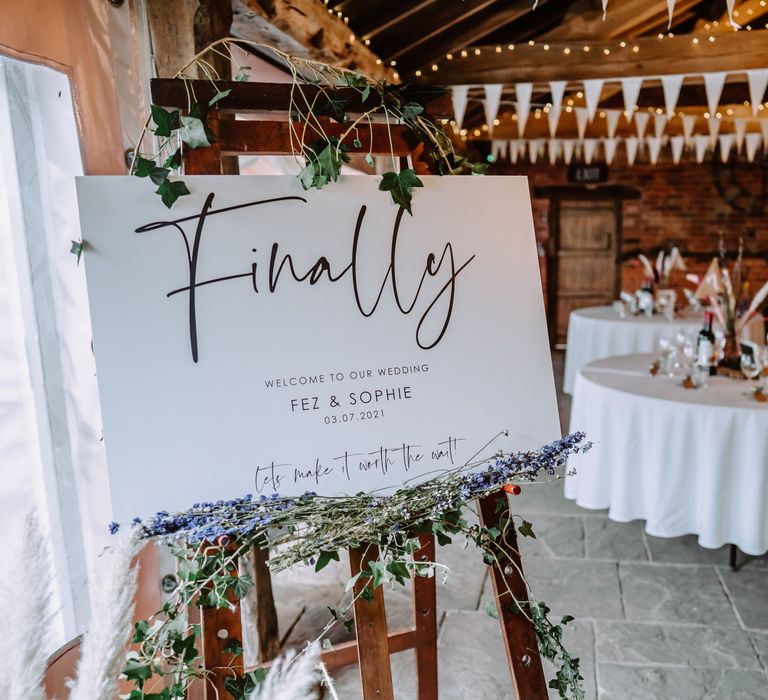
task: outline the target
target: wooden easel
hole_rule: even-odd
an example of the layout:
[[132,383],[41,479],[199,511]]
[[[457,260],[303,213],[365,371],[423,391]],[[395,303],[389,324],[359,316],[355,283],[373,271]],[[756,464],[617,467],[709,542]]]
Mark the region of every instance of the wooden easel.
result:
[[[436,578],[415,577],[413,581],[413,626],[388,632],[382,587],[374,589],[372,601],[356,598],[354,605],[356,639],[322,652],[322,657],[329,671],[358,662],[364,700],[394,700],[389,655],[409,649],[416,649],[418,700],[438,700]],[[289,124],[286,118],[290,102],[290,85],[221,81],[218,89],[232,92],[209,113],[208,124],[217,140],[211,147],[183,152],[184,173],[189,175],[237,172],[232,166],[232,155],[291,155]],[[519,700],[547,700],[548,695],[533,625],[518,610],[508,591],[518,600],[528,600],[514,528],[507,528],[506,549],[514,553],[513,558],[490,570],[514,689]],[[224,680],[232,675],[232,669],[243,669],[242,658],[223,652],[228,639],[243,640],[240,604],[235,600],[233,609],[202,607],[203,664],[210,673],[211,682],[205,684],[200,697],[210,700],[227,698]],[[431,164],[422,156],[419,143],[405,126],[374,124],[371,131],[366,127],[359,132],[360,146],[349,153],[396,154],[404,164],[410,156],[413,168],[420,174],[429,173]],[[254,571],[260,666],[266,664],[278,654],[277,622],[265,549],[254,552]],[[152,104],[181,109],[187,108],[187,91],[181,79],[156,79],[151,82]],[[505,492],[478,500],[481,522],[487,527],[497,526],[510,512]],[[349,551],[351,576],[358,574],[378,555],[373,545]],[[430,100],[426,110],[432,117],[451,116],[451,104],[445,94]],[[422,535],[415,557],[424,561],[435,561],[435,544],[433,535]],[[193,89],[198,101],[205,103],[217,92],[208,81],[194,81]],[[345,94],[348,112],[363,111],[358,91],[350,90]],[[234,120],[231,113],[262,112],[261,121]],[[324,127],[327,135],[340,135],[345,127],[329,121]],[[353,591],[357,594],[370,579],[360,577]],[[264,120],[263,113],[275,112],[274,119]],[[315,88],[307,87],[304,93],[310,95]]]

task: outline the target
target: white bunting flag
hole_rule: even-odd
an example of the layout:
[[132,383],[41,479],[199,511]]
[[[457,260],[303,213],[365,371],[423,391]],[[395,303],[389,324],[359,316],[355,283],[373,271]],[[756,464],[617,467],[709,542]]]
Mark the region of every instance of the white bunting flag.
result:
[[667,117],[671,119],[674,115],[684,76],[682,75],[665,75],[661,77]]
[[697,163],[702,163],[709,145],[710,138],[706,135],[702,135],[698,134],[694,136],[695,155]]
[[654,135],[659,139],[664,133],[665,128],[667,121],[667,116],[664,114],[660,114],[656,113],[658,114],[654,114]]
[[621,79],[621,84],[625,110],[627,114],[628,121],[631,122],[634,114],[643,80],[642,77],[626,77]]
[[730,22],[733,25],[734,29],[742,27],[738,24],[734,20],[733,13],[735,4],[735,0],[726,0],[726,4]]
[[734,141],[734,135],[730,133],[719,135],[720,158],[723,163],[729,162],[728,161]]
[[716,113],[726,76],[726,72],[717,72],[713,73],[707,73],[703,74],[705,84],[705,88],[709,112],[712,116]]
[[741,151],[746,131],[747,123],[747,119],[743,118],[738,118],[733,120],[734,126],[735,141],[736,147],[737,152]]
[[675,5],[675,0],[667,0],[668,18],[668,28],[671,28],[674,13]]
[[643,139],[648,122],[650,118],[650,114],[646,111],[635,113],[635,119],[638,137],[639,139]]
[[566,81],[551,81],[549,85],[552,99],[548,114],[549,130],[550,135],[553,139],[556,133],[562,108],[562,101],[566,85]]
[[604,19],[605,21],[607,12],[608,0],[602,0],[602,1],[603,21]]
[[654,136],[650,136],[646,138],[646,142],[648,146],[649,158],[650,162],[655,165],[658,160],[662,144],[662,140],[661,137]]
[[538,160],[541,153],[541,148],[543,145],[540,139],[528,141],[528,152],[530,163],[535,164]]
[[532,92],[532,83],[519,83],[515,85],[516,100],[518,135],[523,138],[525,128],[530,112],[530,104]]
[[607,138],[602,140],[605,156],[605,160],[608,165],[611,165],[615,157],[617,144],[617,140],[614,138]]
[[768,83],[768,68],[763,69],[747,70],[750,99],[753,115],[757,117],[759,106],[762,102]]
[[583,146],[584,160],[587,165],[591,164],[597,149],[598,140],[594,138],[589,138],[583,140]]
[[712,113],[708,119],[709,139],[710,145],[713,149],[718,135],[722,119],[722,117],[718,117]]
[[521,160],[525,160],[528,143],[524,139],[517,139],[518,147],[518,160],[523,161]]
[[577,127],[579,139],[583,139],[585,134],[588,120],[588,116],[587,109],[582,107],[577,107],[574,109],[577,123]]
[[459,130],[462,128],[464,118],[468,99],[468,95],[469,85],[458,85],[451,87],[451,97],[456,124]]
[[638,146],[639,141],[637,137],[630,136],[625,139],[625,145],[627,161],[629,165],[633,165],[637,154]]
[[563,159],[566,164],[570,164],[573,157],[575,144],[576,142],[572,139],[566,139],[562,141]]
[[509,140],[508,145],[509,159],[512,164],[516,164],[518,160],[519,150],[519,140]]
[[692,138],[693,132],[698,115],[694,114],[684,114],[682,117],[682,122],[683,134],[687,143],[690,143]]
[[682,154],[685,141],[685,137],[681,135],[671,136],[670,141],[673,161],[676,165],[680,162]]
[[501,84],[486,84],[484,88],[485,97],[484,104],[486,123],[488,125],[489,133],[493,132],[494,126],[494,122],[497,118],[503,87]]
[[497,161],[506,158],[507,152],[507,141],[501,140],[492,140],[491,145],[491,154],[495,163]]
[[600,79],[583,80],[585,101],[590,122],[594,119],[599,103],[603,87],[604,81]]
[[559,156],[560,152],[560,140],[556,139],[550,139],[547,144],[549,161],[550,165],[555,165]]
[[756,132],[752,132],[745,135],[746,148],[746,154],[748,162],[753,162],[762,139],[761,134]]
[[620,115],[621,115],[621,110],[612,110],[606,110],[606,122],[607,134],[609,138],[613,139],[615,136]]

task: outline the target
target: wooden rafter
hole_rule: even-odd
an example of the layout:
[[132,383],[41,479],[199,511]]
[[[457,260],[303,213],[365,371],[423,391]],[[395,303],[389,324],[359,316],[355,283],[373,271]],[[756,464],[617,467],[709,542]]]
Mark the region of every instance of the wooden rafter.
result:
[[[521,82],[544,83],[553,80],[613,79],[627,76],[655,76],[671,73],[738,72],[750,69],[768,67],[768,30],[757,30],[749,32],[733,32],[717,37],[714,42],[687,35],[676,36],[660,40],[656,38],[638,38],[621,48],[614,42],[596,41],[552,42],[546,52],[541,44],[534,45],[520,44],[512,51],[505,49],[498,54],[493,47],[482,47],[480,55],[446,61],[440,65],[446,70],[430,73],[431,80],[447,84],[477,84],[492,83],[513,84]],[[606,55],[603,50],[609,47],[610,54]]]

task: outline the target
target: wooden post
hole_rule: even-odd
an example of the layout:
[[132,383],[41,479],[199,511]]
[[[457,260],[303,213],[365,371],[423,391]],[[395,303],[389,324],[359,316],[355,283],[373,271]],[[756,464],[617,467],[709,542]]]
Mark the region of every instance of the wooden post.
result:
[[[417,634],[416,648],[418,700],[437,700],[438,696],[437,620],[436,598],[436,576],[429,577],[413,576],[413,619]],[[414,558],[418,561],[435,561],[435,541],[433,535],[420,535],[421,548],[414,553]]]
[[[522,566],[514,526],[505,529],[503,544],[510,557],[500,557],[499,566],[489,567],[494,590],[496,605],[502,630],[506,652],[516,696],[519,700],[548,700],[548,693],[538,648],[537,638],[534,626],[518,609],[513,599],[528,602],[528,592],[522,573]],[[500,521],[510,517],[509,504],[505,492],[500,492],[478,499],[478,508],[481,522],[484,527],[499,527]]]
[[[360,576],[353,587],[354,603],[354,613],[357,641],[357,651],[359,663],[362,693],[365,700],[394,700],[390,665],[388,635],[383,587],[373,588],[371,576]],[[377,559],[379,549],[372,545],[349,550],[351,576],[355,576],[366,569],[368,561]],[[372,600],[365,600],[358,596],[367,585],[372,595]]]

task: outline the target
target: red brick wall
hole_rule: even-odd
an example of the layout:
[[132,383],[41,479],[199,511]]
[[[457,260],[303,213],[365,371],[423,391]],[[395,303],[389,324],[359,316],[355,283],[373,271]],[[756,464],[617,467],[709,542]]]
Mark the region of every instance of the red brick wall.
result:
[[[711,163],[678,165],[662,163],[655,166],[644,164],[633,166],[620,165],[608,166],[608,184],[630,187],[640,191],[641,199],[624,201],[623,212],[623,252],[639,249],[647,254],[655,254],[661,246],[678,245],[683,253],[717,251],[720,233],[724,234],[727,248],[735,251],[739,235],[743,236],[749,256],[750,280],[753,288],[768,279],[768,201],[763,215],[748,215],[734,210],[717,191]],[[519,174],[529,176],[530,186],[567,185],[566,166],[500,164],[493,165],[488,174]],[[545,242],[549,234],[549,200],[533,199],[533,213],[538,240]],[[736,170],[739,182],[759,194],[764,170],[761,166],[740,163]],[[635,257],[623,264],[622,287],[633,292],[641,282],[642,272]],[[709,262],[687,259],[689,267],[692,272],[702,271]],[[684,283],[684,276],[678,272],[674,281],[678,287]]]

